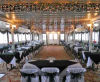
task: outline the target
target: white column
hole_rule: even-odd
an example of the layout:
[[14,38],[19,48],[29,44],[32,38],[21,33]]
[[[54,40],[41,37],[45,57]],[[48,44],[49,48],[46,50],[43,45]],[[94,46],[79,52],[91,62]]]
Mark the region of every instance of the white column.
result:
[[58,32],[58,42],[59,40],[58,44],[60,44],[60,32]]
[[68,40],[68,35],[69,34],[65,33],[65,41],[67,44]]
[[40,41],[43,41],[42,34],[43,33],[40,33],[39,38]]
[[41,37],[43,43],[43,36],[41,32]]
[[14,39],[14,28],[11,29],[12,39],[12,51],[15,51]]
[[34,40],[34,31],[32,34],[33,42]]
[[48,45],[49,33],[46,33],[46,45]]
[[67,33],[67,43],[69,43],[69,33]]
[[75,42],[75,30],[73,33],[73,45]]
[[32,33],[30,31],[30,41],[32,41]]
[[90,30],[89,37],[89,51],[91,51],[92,47],[92,32],[94,31]]
[[27,41],[26,36],[26,32],[25,35],[25,41]]
[[37,40],[41,41],[41,34],[39,33],[38,37],[39,39]]

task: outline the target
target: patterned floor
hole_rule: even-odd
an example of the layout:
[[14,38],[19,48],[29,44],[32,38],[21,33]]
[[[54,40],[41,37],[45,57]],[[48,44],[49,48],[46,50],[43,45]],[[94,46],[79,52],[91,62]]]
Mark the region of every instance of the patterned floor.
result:
[[46,59],[49,57],[53,57],[59,60],[64,60],[64,59],[68,60],[72,60],[72,59],[66,52],[63,47],[64,46],[60,46],[54,45],[56,46],[47,46],[43,47],[42,51],[38,54],[37,54],[35,58],[39,58]]
[[[63,59],[72,60],[73,58],[69,56],[70,54],[69,55],[65,53],[67,52],[64,51],[64,48],[61,46],[47,46],[43,47],[43,48],[40,52],[40,53],[36,55],[37,56],[32,59],[36,58],[35,59],[41,58],[42,59],[47,59],[49,57],[55,57],[57,59]],[[6,64],[2,65],[1,63],[0,66],[0,73],[5,73],[6,75],[0,79],[0,82],[20,82],[20,76],[21,78],[20,71],[19,73],[20,68],[11,70],[12,71],[8,71],[6,68]],[[100,82],[100,72],[98,69],[97,71],[87,70],[87,72],[85,74],[85,82]]]

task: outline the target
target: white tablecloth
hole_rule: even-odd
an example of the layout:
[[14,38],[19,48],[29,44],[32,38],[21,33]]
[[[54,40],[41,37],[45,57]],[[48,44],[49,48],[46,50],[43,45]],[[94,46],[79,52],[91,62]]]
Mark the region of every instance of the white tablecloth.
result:
[[20,59],[22,55],[22,53],[25,51],[18,51],[20,55]]
[[0,57],[0,63],[4,63],[4,59],[3,61]]
[[82,51],[82,55],[84,60],[86,60],[86,58],[84,52],[86,51]]
[[[11,60],[10,64],[14,65],[15,67],[16,65],[16,58],[15,57]],[[4,63],[5,61],[4,60],[0,58],[0,63]]]
[[91,67],[93,63],[93,62],[89,56],[87,62],[87,67]]
[[[84,72],[86,72],[86,69],[84,68],[82,68],[81,64],[77,63],[79,64],[73,64],[75,65],[68,66],[67,70],[66,81],[64,82],[84,82]],[[72,77],[72,73],[75,74],[79,74],[81,78],[77,77],[74,78],[70,78]]]
[[78,49],[83,47],[74,47],[74,49],[78,54]]

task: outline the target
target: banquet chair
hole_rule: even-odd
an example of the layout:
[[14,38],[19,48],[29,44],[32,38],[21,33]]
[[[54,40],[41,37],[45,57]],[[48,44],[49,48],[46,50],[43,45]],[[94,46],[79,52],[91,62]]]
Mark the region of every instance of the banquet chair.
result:
[[66,81],[64,82],[84,82],[84,74],[86,71],[86,69],[81,67],[81,66],[78,65],[77,67],[77,65],[75,66],[76,65],[68,67],[66,73],[67,71],[66,76]]
[[3,61],[0,57],[0,66],[3,68],[5,65],[4,59]]
[[60,82],[59,79],[59,69],[55,67],[45,67],[41,69],[42,74],[41,77],[41,82]]
[[27,63],[24,64],[22,69],[36,69],[40,70],[38,67],[34,65],[27,62]]
[[35,69],[22,69],[20,70],[21,76],[21,82],[39,82],[39,70]]
[[27,63],[25,63],[23,67],[20,71],[21,75],[21,82],[39,82],[39,76],[40,70],[37,66]]

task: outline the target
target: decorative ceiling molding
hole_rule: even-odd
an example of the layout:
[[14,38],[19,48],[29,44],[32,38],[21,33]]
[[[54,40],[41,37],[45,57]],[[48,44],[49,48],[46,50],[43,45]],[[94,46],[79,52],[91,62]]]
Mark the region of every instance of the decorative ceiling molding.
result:
[[91,3],[89,2],[94,3],[99,3],[100,1],[98,0],[0,0],[0,3],[14,3],[12,4],[17,3],[27,3],[25,2],[32,3],[78,3],[76,2],[83,3]]
[[70,11],[81,12],[96,11],[100,11],[100,3],[87,3],[89,4],[85,3],[84,4],[82,3],[37,3],[39,4],[31,3],[26,3],[20,4],[22,3],[18,3],[14,4],[1,4],[0,6],[0,10],[4,12],[12,12],[27,11],[47,11],[51,12],[64,11]]

